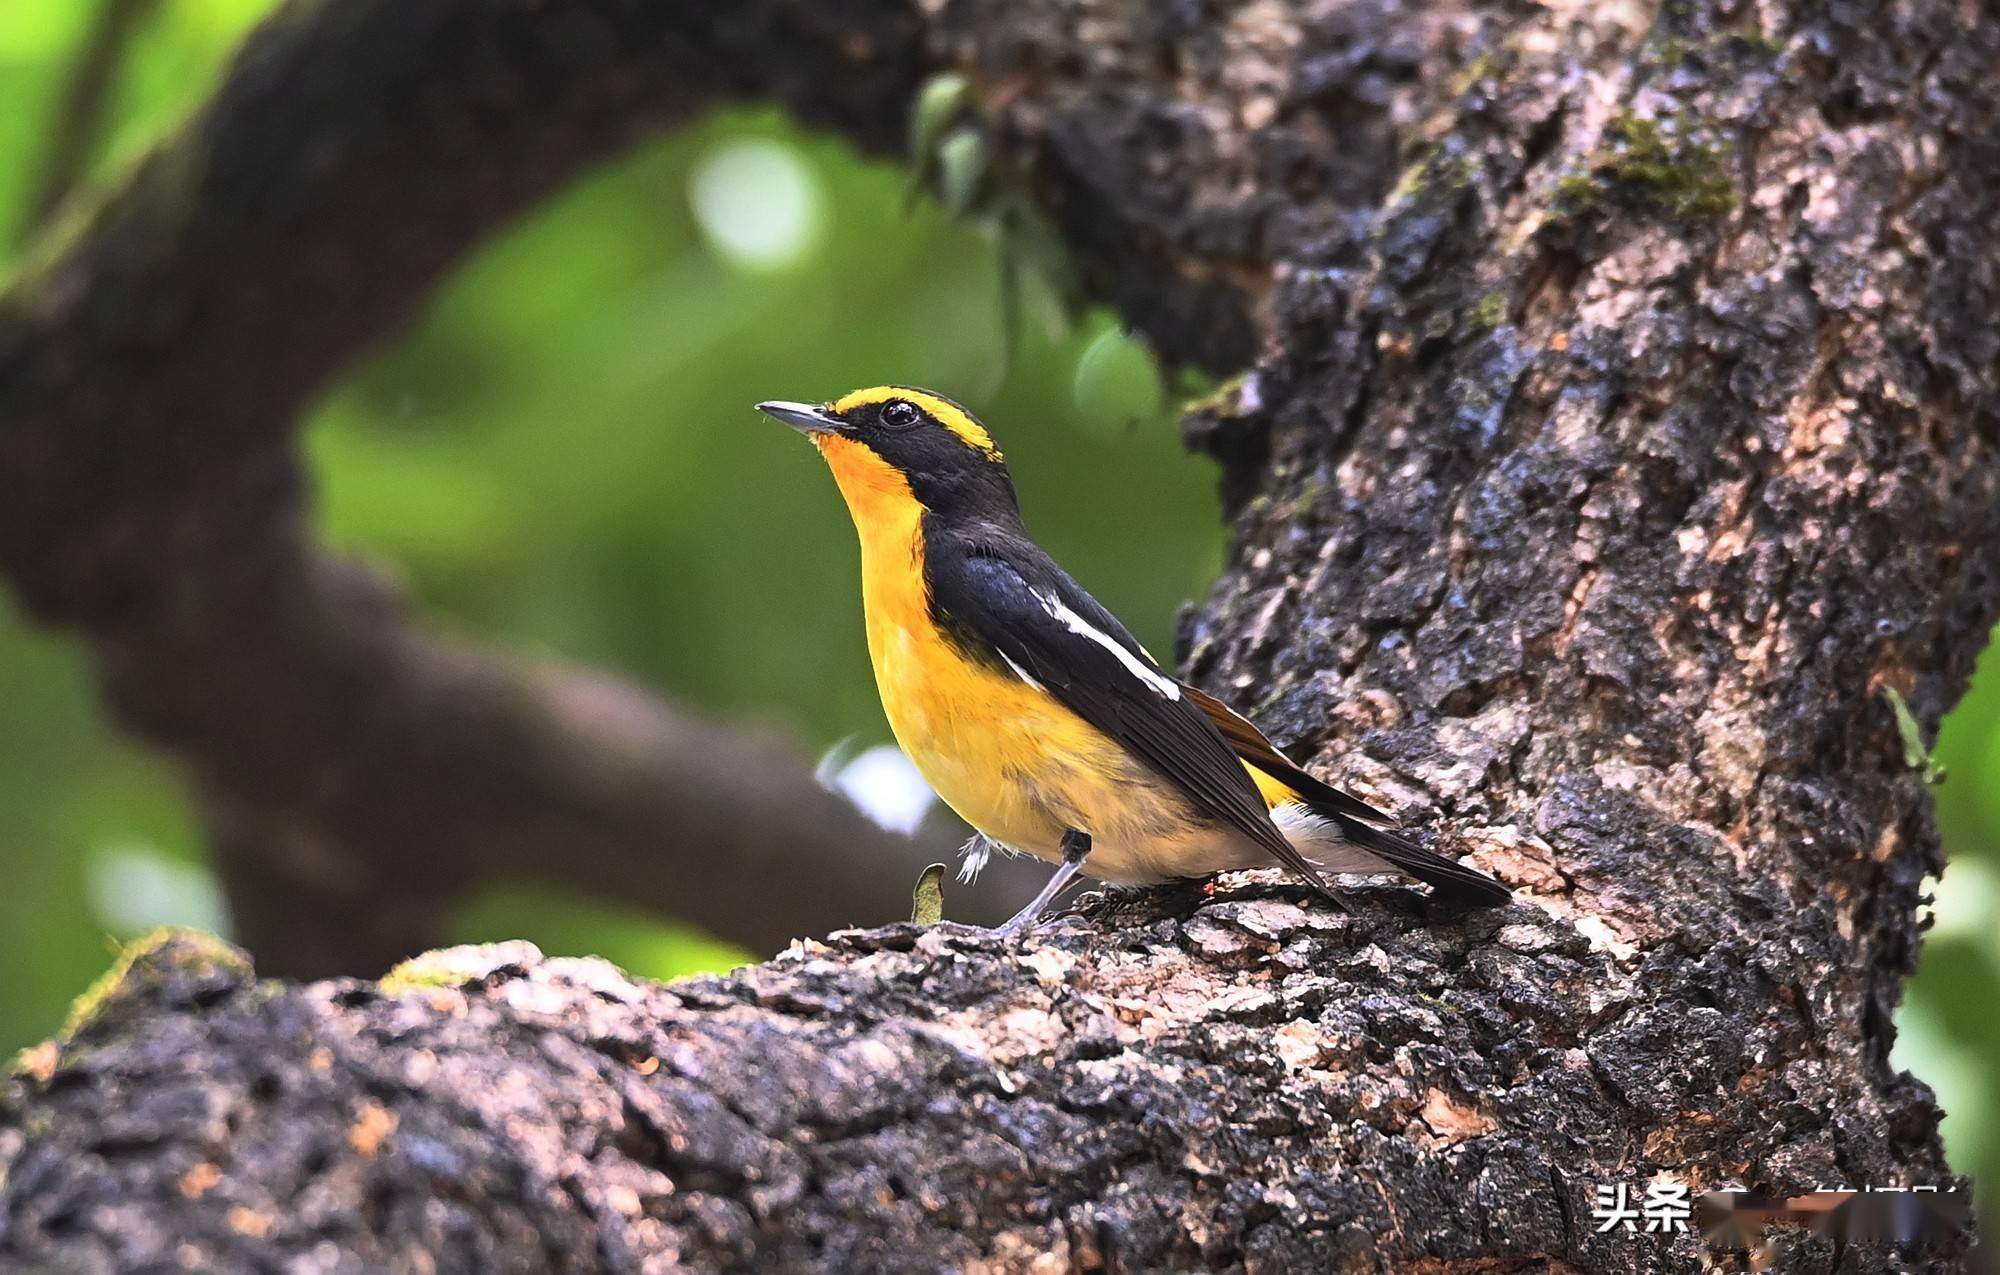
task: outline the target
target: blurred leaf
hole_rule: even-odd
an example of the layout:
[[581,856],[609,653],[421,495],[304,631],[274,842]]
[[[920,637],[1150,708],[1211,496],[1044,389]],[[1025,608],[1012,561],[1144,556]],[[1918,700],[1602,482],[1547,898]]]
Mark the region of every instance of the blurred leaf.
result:
[[971,81],[961,73],[947,72],[930,77],[920,90],[911,118],[907,179],[904,190],[904,207],[907,212],[935,179],[940,161],[941,143],[947,131],[970,111],[973,101]]
[[0,57],[11,63],[54,60],[68,57],[84,32],[95,8],[94,0],[45,0],[41,3],[14,3],[0,6]]
[[1138,425],[1157,414],[1164,406],[1161,381],[1148,350],[1114,324],[1106,323],[1079,356],[1073,378],[1072,399],[1079,422],[1101,431],[1122,430]]
[[1922,782],[1931,785],[1942,783],[1946,777],[1946,769],[1934,761],[1923,742],[1919,725],[1900,692],[1895,687],[1884,684],[1880,691],[1893,713],[1902,745],[1905,766],[1920,773]]
[[926,866],[918,878],[913,891],[911,921],[915,924],[928,927],[940,922],[943,915],[943,899],[942,882],[947,866],[942,863],[933,863]]
[[939,146],[936,163],[939,199],[946,211],[955,216],[964,216],[978,208],[982,201],[989,170],[990,153],[983,132],[974,128],[961,128],[950,133]]

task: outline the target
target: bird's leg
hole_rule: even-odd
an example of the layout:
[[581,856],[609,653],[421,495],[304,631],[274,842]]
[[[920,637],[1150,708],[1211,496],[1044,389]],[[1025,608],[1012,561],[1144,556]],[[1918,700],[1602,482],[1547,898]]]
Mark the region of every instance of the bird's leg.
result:
[[1071,828],[1064,833],[1060,844],[1062,856],[1061,862],[1039,894],[1018,913],[998,928],[997,932],[1006,935],[1017,934],[1033,926],[1043,910],[1074,877],[1081,868],[1091,849],[1090,834]]

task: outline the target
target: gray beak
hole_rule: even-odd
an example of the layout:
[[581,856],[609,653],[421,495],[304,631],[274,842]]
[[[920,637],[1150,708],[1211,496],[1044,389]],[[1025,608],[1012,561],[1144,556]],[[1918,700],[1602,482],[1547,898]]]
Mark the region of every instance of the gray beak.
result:
[[839,429],[843,422],[827,413],[823,408],[804,403],[785,401],[767,401],[756,404],[758,410],[805,434],[828,432]]

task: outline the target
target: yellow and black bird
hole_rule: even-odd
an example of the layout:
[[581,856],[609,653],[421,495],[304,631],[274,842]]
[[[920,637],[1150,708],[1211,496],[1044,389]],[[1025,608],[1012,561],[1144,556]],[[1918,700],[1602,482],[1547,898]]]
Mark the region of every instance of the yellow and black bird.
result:
[[[1255,726],[1218,701],[1166,674],[1128,631],[1027,536],[1005,460],[985,428],[963,407],[929,390],[881,385],[820,405],[768,400],[757,408],[807,435],[829,465],[859,532],[868,647],[886,715],[903,750],[934,790],[988,842],[1060,864],[1044,890],[1002,928],[1010,933],[1030,925],[1079,870],[1116,884],[1150,884],[1281,862],[1338,904],[1324,873],[1407,873],[1458,903],[1493,906],[1511,897],[1499,881],[1415,845],[1389,829],[1393,821],[1369,805],[1312,777],[1281,754]],[[966,865],[975,872],[988,847],[975,837]]]

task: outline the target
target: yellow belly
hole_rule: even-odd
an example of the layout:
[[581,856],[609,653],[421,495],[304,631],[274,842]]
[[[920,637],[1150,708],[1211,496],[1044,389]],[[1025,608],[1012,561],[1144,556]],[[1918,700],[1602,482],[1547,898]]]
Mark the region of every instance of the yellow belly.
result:
[[931,625],[904,627],[870,613],[870,649],[886,714],[901,747],[941,799],[977,830],[1001,844],[1054,862],[1065,830],[1088,832],[1093,841],[1086,873],[1121,884],[1155,882],[1259,863],[1268,857],[1246,839],[1200,816],[1179,791],[1073,712],[1011,675],[964,661]]
[[904,626],[870,608],[869,646],[885,713],[900,745],[939,796],[970,824],[996,841],[1047,858],[1056,857],[1063,832],[1085,811],[1101,808],[1116,800],[1117,777],[1131,769],[1119,749],[1079,717],[1021,681],[965,661],[930,625]]

